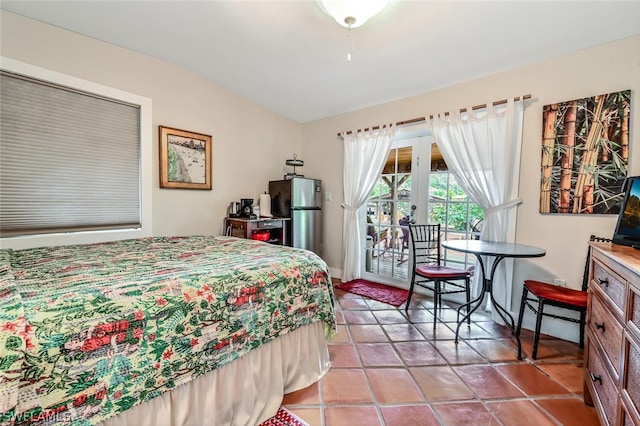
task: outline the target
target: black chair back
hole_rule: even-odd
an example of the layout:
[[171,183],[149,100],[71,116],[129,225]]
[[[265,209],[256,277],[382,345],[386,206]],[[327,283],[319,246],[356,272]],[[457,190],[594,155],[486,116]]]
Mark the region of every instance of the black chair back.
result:
[[409,229],[411,237],[413,261],[413,265],[428,264],[440,264],[441,255],[440,236],[440,224],[428,225],[409,224]]

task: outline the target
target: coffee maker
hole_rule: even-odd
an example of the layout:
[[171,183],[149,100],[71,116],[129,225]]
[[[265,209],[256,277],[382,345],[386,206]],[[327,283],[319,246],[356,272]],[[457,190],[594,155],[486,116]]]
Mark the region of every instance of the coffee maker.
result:
[[240,202],[231,202],[228,208],[227,215],[227,217],[232,218],[239,218],[240,216],[241,210],[241,206]]
[[252,199],[241,199],[240,204],[240,217],[250,219],[256,219],[257,215],[253,213],[253,204],[254,200]]

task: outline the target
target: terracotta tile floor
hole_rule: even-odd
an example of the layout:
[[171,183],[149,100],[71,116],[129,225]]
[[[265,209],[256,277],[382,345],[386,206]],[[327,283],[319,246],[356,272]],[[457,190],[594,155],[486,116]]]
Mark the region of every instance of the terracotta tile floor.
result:
[[579,426],[600,425],[595,410],[583,404],[582,397],[583,386],[582,351],[577,344],[543,336],[536,361],[526,358],[531,352],[532,333],[523,329],[522,340],[525,360],[516,360],[516,346],[507,329],[496,324],[485,314],[473,314],[471,326],[461,326],[463,339],[457,346],[453,343],[456,321],[455,307],[446,306],[438,316],[440,320],[434,332],[432,298],[414,294],[409,311],[410,323],[405,316],[404,305],[398,308],[336,289],[338,328],[338,336],[328,345],[333,367],[319,382],[305,389],[286,395],[282,404],[312,426],[335,426],[488,425],[575,425]]

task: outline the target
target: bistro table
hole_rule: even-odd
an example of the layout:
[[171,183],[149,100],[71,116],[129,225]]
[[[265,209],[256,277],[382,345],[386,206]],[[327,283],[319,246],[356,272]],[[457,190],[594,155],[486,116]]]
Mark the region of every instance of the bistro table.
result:
[[[515,324],[513,318],[507,310],[496,301],[493,292],[493,281],[495,272],[498,265],[504,258],[524,258],[541,257],[545,255],[545,250],[537,247],[514,243],[476,240],[446,240],[441,243],[442,247],[460,252],[469,253],[475,255],[480,265],[481,270],[482,290],[479,296],[475,299],[466,304],[462,305],[458,310],[458,318],[461,310],[466,307],[466,315],[458,322],[455,337],[455,343],[458,344],[459,329],[461,324],[475,312],[482,303],[487,293],[489,294],[490,300],[496,311],[510,329],[512,335],[516,338],[518,349],[517,359],[521,361],[522,357],[521,341],[515,330]],[[488,275],[484,263],[483,256],[492,257],[493,261]],[[470,309],[473,304],[475,304],[474,308]]]

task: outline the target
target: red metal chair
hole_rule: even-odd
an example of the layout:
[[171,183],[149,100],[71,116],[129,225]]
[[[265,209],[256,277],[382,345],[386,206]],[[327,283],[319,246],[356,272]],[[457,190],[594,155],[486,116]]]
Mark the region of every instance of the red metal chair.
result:
[[442,308],[442,295],[466,292],[466,302],[470,303],[470,283],[471,271],[441,265],[440,224],[432,225],[422,225],[408,224],[412,245],[411,250],[413,258],[413,267],[412,278],[405,310],[408,310],[415,285],[431,290],[434,294],[434,329],[436,325],[438,307]]
[[[580,330],[579,343],[580,348],[584,348],[584,332],[586,320],[588,279],[589,271],[589,255],[587,255],[587,259],[584,270],[582,287],[581,290],[577,290],[535,280],[525,280],[523,290],[516,333],[519,338],[521,329],[525,305],[536,314],[536,323],[534,333],[534,339],[532,353],[532,359],[536,360],[538,347],[540,336],[540,330],[543,316],[579,323]],[[565,309],[579,313],[579,318],[565,315],[549,313],[544,311],[546,306],[551,306]],[[598,237],[592,235],[589,241],[611,242],[611,239]]]

